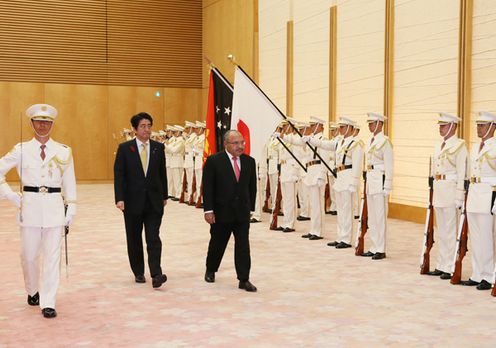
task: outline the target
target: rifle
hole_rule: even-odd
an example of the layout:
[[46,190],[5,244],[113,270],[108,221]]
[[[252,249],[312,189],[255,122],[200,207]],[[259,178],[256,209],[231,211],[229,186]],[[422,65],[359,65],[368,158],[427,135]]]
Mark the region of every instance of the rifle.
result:
[[330,209],[331,204],[330,189],[330,185],[329,180],[328,180],[325,187],[324,199],[325,205],[325,213],[327,213]]
[[465,193],[465,198],[462,212],[461,213],[458,232],[456,244],[456,252],[455,256],[454,269],[452,277],[450,281],[451,284],[459,284],[461,280],[462,266],[462,261],[465,256],[468,249],[467,247],[468,243],[468,222],[466,214],[466,207],[468,192],[469,184],[469,180],[465,180],[464,184],[466,192]]
[[355,252],[355,256],[361,256],[364,251],[364,238],[368,228],[368,208],[366,191],[367,183],[367,175],[366,171],[363,171],[363,177],[364,183],[363,196],[361,202],[360,214],[360,218],[358,223],[358,227],[356,235]]
[[433,194],[433,186],[434,178],[432,175],[431,164],[432,166],[432,158],[429,163],[429,175],[428,179],[429,191],[429,204],[426,215],[426,220],[424,234],[423,246],[422,253],[420,257],[420,274],[425,274],[429,272],[430,262],[430,251],[434,243],[434,223]]
[[191,192],[189,198],[188,205],[193,206],[191,205],[195,205],[195,202],[194,197],[196,193],[197,189],[196,188],[196,180],[195,161],[195,157],[193,157],[193,170],[192,187]]
[[187,180],[186,171],[187,170],[183,169],[183,174],[182,189],[179,201],[179,203],[185,203],[185,193],[187,190]]
[[270,230],[277,230],[278,224],[278,215],[280,210],[281,204],[282,195],[281,193],[280,174],[278,176],[278,183],[276,193],[274,208],[273,208],[271,221],[270,226]]
[[271,211],[269,207],[270,191],[270,178],[268,173],[266,179],[265,195],[265,199],[264,204],[262,208],[262,211],[267,213],[271,213]]

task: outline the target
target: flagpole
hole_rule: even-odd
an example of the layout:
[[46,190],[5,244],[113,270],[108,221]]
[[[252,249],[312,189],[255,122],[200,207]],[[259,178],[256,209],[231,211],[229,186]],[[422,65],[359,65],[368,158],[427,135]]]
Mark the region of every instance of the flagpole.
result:
[[[230,61],[238,67],[248,78],[255,86],[266,98],[279,113],[288,123],[295,131],[300,137],[304,137],[297,128],[272,101],[259,87],[248,74],[244,71],[242,67],[234,61],[234,57],[230,54],[228,57]],[[338,177],[335,171],[331,169],[324,159],[320,155],[317,151],[317,149],[311,145],[307,140],[305,143],[319,159],[324,165],[331,173],[334,177]]]

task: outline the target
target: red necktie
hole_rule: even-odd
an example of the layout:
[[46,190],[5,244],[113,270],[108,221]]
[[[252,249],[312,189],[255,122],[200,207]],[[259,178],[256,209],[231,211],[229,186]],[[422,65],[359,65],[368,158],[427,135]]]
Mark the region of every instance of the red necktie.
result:
[[234,169],[236,180],[237,181],[239,182],[240,173],[240,169],[237,162],[237,157],[233,156],[232,159],[233,159],[233,163]]
[[44,144],[40,146],[41,150],[40,156],[42,160],[44,160],[46,156],[45,152],[46,144],[45,146]]

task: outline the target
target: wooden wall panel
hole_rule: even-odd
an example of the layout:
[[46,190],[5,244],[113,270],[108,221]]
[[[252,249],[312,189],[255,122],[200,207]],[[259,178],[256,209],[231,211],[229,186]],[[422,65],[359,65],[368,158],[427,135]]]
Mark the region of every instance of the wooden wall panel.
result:
[[205,111],[201,108],[203,95],[202,90],[194,89],[179,89],[167,88],[164,93],[165,97],[165,118],[163,124],[184,124],[185,120],[193,121],[200,120],[205,120]]

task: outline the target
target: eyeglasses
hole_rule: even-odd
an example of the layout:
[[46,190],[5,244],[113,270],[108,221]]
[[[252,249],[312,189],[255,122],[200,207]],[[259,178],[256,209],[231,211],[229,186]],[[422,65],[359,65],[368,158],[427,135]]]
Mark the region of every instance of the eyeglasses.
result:
[[245,145],[246,142],[243,140],[243,141],[227,142],[228,144],[237,145]]

